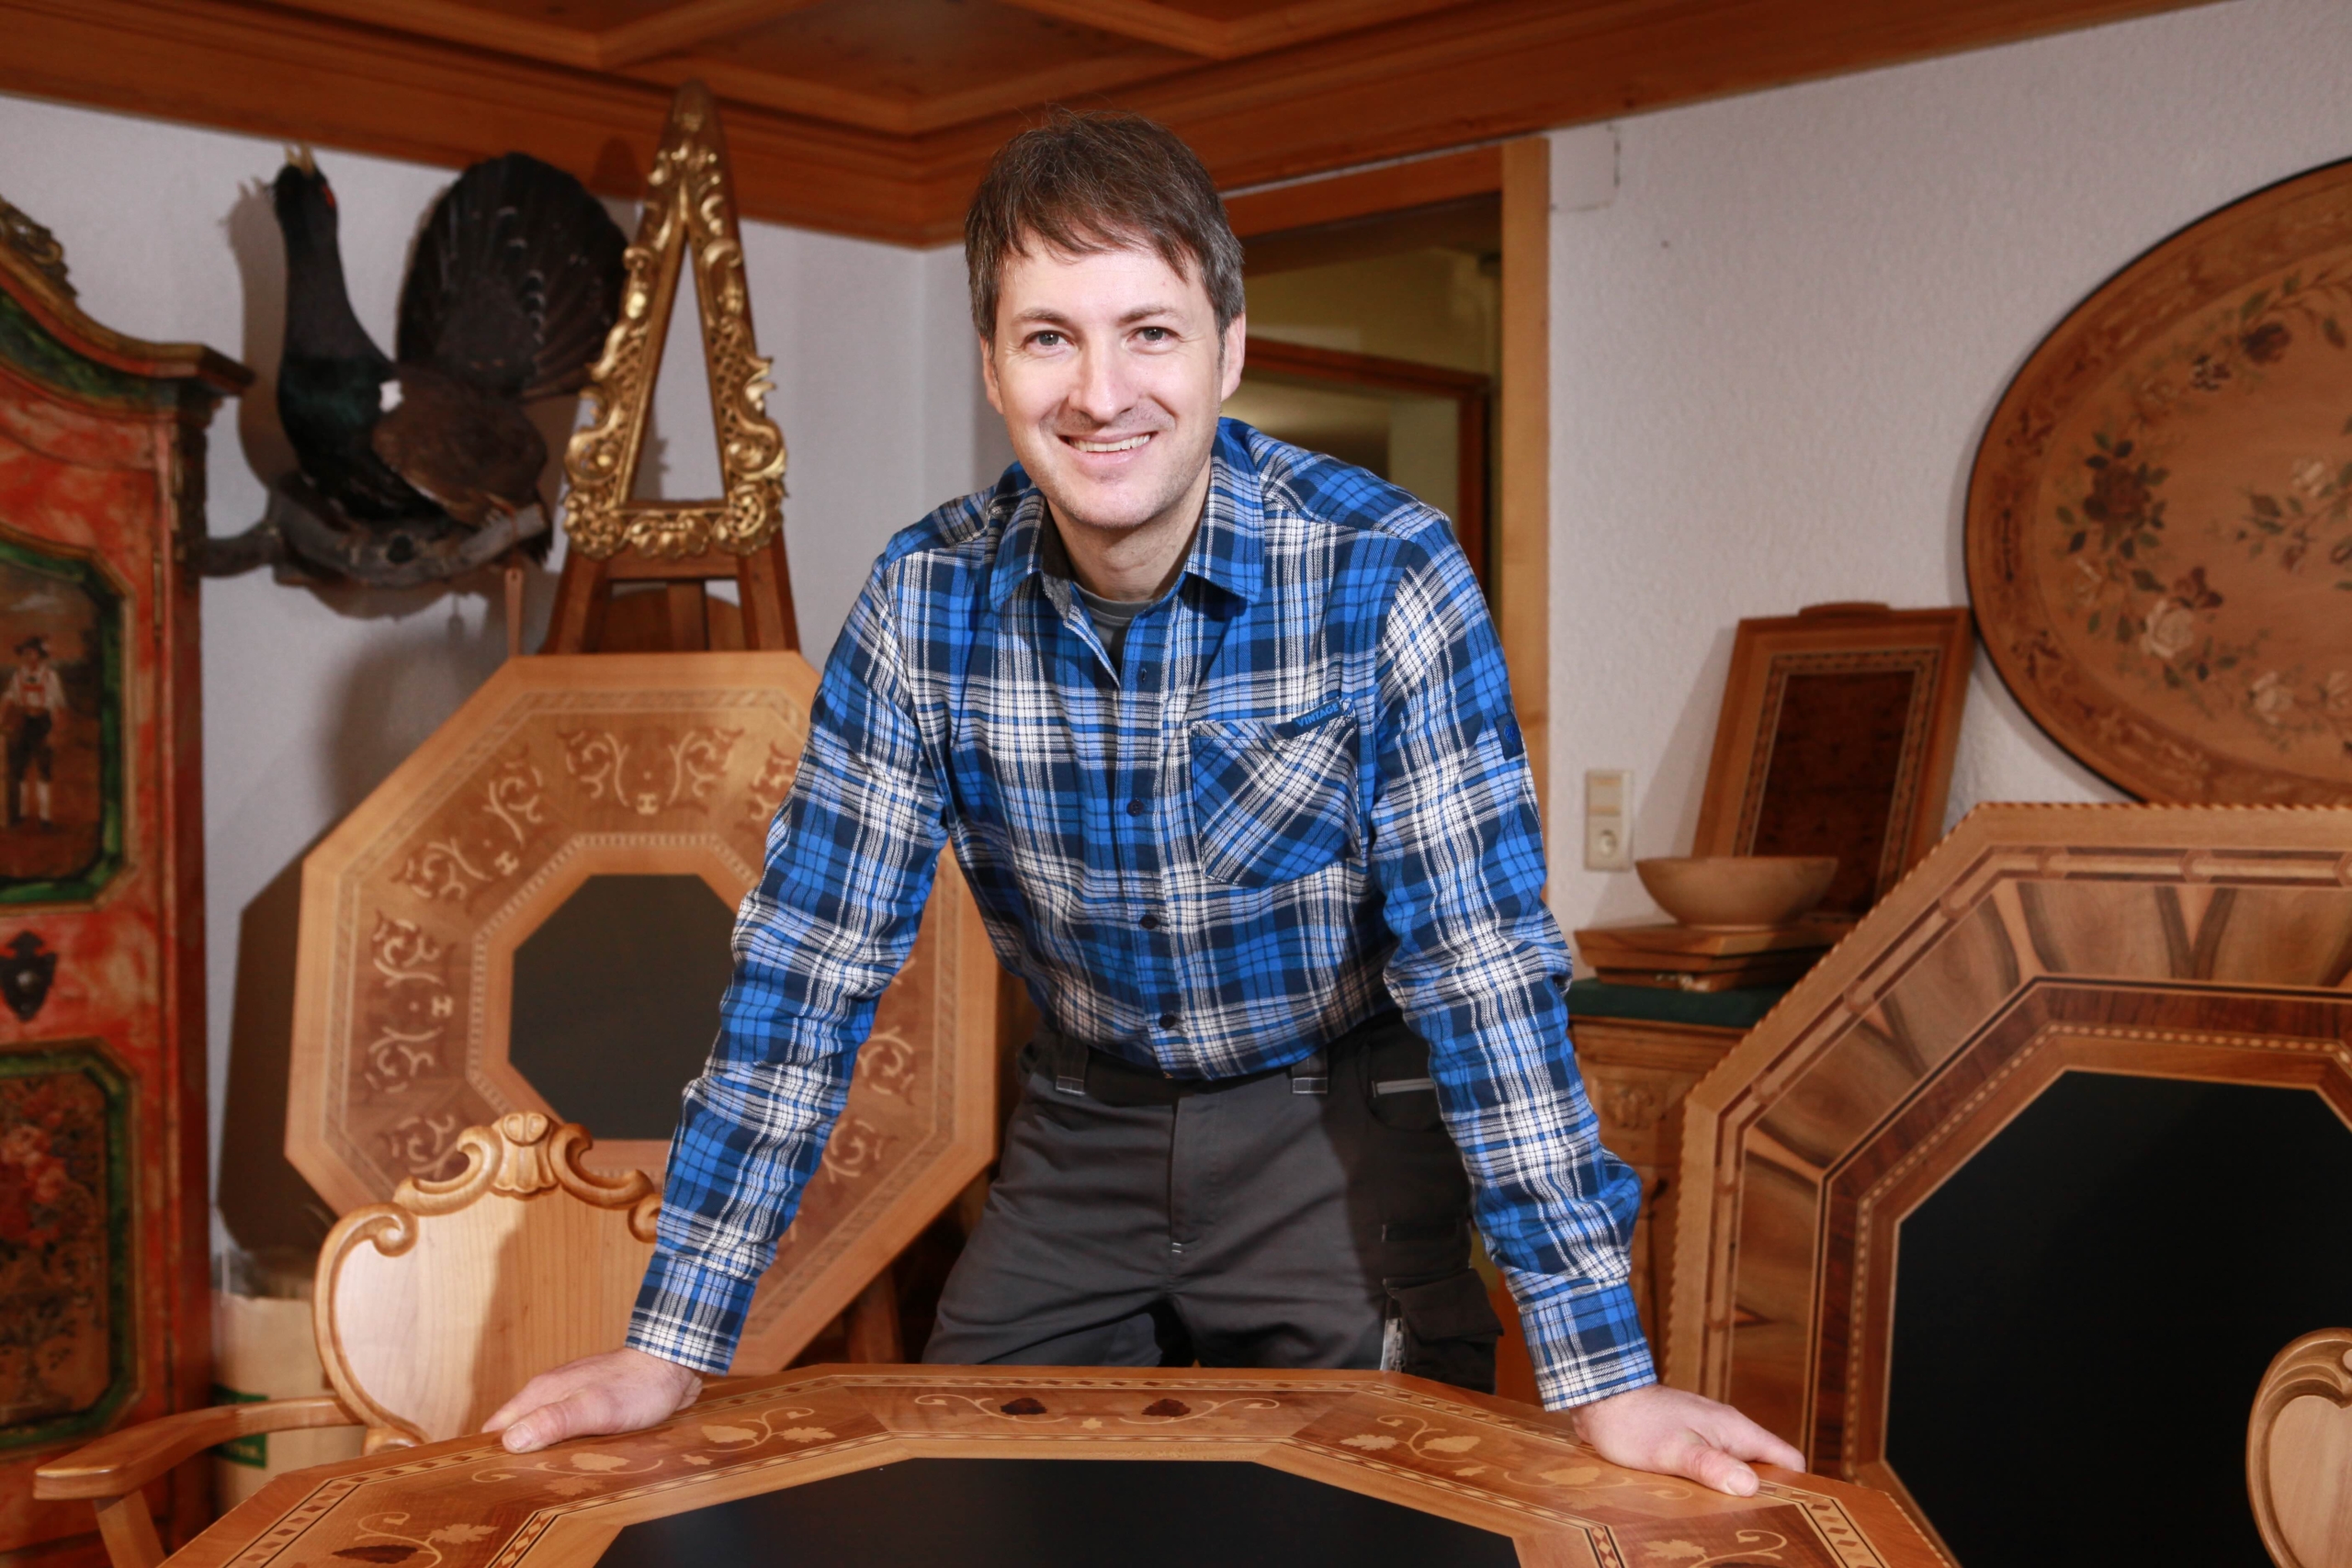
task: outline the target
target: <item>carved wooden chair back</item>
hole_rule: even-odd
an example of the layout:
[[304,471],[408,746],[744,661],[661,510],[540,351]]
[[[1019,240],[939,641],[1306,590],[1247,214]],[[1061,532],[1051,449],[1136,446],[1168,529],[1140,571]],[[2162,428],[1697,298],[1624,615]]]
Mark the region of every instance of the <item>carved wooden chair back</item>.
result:
[[2314,1331],[2291,1343],[2274,1359],[2257,1391],[2248,1433],[2247,1472],[2250,1501],[2265,1545],[2278,1568],[2352,1568],[2352,1328]]
[[448,1180],[402,1180],[392,1201],[353,1210],[330,1232],[318,1266],[315,1322],[320,1357],[335,1393],[368,1427],[368,1450],[469,1434],[531,1376],[566,1361],[620,1345],[654,1239],[660,1197],[641,1171],[613,1176],[583,1170],[577,1156],[593,1142],[583,1126],[518,1111],[459,1134],[464,1168]]

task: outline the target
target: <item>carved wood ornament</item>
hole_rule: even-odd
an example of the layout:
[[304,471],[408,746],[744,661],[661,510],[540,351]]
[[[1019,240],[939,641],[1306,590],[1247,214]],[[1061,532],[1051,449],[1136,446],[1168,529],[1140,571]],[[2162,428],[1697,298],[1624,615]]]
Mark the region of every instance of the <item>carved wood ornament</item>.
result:
[[2246,1460],[2249,1498],[2265,1547],[2278,1568],[2334,1568],[2352,1557],[2352,1329],[2328,1328],[2305,1335],[2286,1347],[2270,1365],[2257,1391],[2249,1427]]
[[[564,518],[570,547],[603,560],[628,547],[649,557],[676,558],[721,550],[742,557],[767,545],[780,534],[786,455],[783,434],[763,406],[772,362],[757,351],[724,138],[709,92],[699,81],[680,88],[650,173],[636,242],[628,248],[621,312],[585,392],[594,418],[571,438],[564,463],[571,486]],[[684,258],[692,255],[724,495],[713,502],[631,499]]]
[[[458,1142],[463,1167],[447,1181],[403,1179],[390,1201],[345,1214],[327,1237],[317,1269],[314,1325],[322,1365],[343,1404],[368,1427],[368,1452],[469,1433],[534,1372],[615,1346],[625,1330],[635,1285],[651,1251],[661,1199],[640,1170],[603,1176],[580,1163],[594,1142],[584,1127],[526,1111],[466,1130]],[[529,1201],[560,1193],[577,1202]]]

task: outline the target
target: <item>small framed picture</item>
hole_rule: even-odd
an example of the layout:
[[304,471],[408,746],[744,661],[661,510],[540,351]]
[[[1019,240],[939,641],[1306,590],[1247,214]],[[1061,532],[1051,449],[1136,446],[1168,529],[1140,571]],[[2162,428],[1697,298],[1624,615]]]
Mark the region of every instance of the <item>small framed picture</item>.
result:
[[1808,607],[1793,616],[1742,620],[1739,626],[1694,842],[1698,855],[1835,855],[1840,866],[1818,912],[1859,917],[1939,840],[1966,692],[1974,633],[1965,607],[1895,611],[1878,604],[1833,604]]

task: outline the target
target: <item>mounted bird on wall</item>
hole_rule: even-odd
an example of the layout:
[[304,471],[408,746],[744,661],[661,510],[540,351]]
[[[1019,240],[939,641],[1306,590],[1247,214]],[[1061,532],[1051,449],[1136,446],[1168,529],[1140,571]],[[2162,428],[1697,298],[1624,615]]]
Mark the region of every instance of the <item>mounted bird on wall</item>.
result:
[[307,150],[291,151],[270,192],[286,254],[286,329],[277,386],[277,412],[300,468],[274,485],[266,518],[237,538],[209,541],[205,570],[216,576],[274,563],[282,576],[345,579],[379,586],[407,586],[459,576],[521,547],[542,558],[551,536],[551,503],[539,484],[548,454],[526,406],[582,389],[615,321],[624,276],[624,233],[573,176],[526,155],[514,152],[470,165],[437,201],[416,241],[400,300],[394,355],[385,355],[358,320],[345,289],[334,193]]

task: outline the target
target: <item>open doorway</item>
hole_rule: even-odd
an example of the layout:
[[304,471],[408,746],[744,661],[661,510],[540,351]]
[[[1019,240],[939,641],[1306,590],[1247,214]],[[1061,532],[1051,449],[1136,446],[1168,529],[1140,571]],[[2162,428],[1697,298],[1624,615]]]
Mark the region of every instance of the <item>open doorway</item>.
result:
[[1414,209],[1379,213],[1254,237],[1245,243],[1250,344],[1243,381],[1225,411],[1269,434],[1366,468],[1447,515],[1481,583],[1488,583],[1494,383],[1500,355],[1500,200],[1489,192]]

